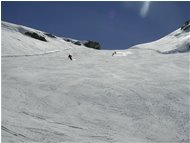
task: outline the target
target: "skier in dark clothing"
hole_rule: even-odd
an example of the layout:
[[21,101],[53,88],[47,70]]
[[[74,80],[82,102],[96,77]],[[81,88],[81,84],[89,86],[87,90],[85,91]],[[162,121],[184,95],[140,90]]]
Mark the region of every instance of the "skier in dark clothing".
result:
[[68,58],[71,60],[72,60],[72,55],[69,54]]
[[112,56],[113,56],[117,53],[116,52],[115,50],[113,54],[112,52]]

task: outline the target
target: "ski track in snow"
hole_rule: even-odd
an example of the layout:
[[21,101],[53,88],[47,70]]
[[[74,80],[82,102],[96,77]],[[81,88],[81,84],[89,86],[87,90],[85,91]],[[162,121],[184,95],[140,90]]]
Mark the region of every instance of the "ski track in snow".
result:
[[132,52],[126,51],[128,52],[124,51],[126,52],[118,52],[114,55],[113,56],[119,57],[122,56],[120,57],[125,56],[132,54]]
[[59,52],[62,52],[70,49],[68,48],[69,49],[65,49],[61,51],[59,50],[49,51],[44,53],[40,53],[28,55],[5,55],[0,57],[4,57],[7,58],[12,57],[26,57],[30,56],[28,57],[33,56],[38,56],[51,54]]

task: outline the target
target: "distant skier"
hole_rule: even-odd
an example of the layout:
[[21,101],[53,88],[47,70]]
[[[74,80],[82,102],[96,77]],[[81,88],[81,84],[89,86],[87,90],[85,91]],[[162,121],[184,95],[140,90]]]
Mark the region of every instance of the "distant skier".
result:
[[116,53],[116,52],[115,50],[112,54],[113,57]]
[[71,61],[72,59],[72,55],[69,54],[68,57]]

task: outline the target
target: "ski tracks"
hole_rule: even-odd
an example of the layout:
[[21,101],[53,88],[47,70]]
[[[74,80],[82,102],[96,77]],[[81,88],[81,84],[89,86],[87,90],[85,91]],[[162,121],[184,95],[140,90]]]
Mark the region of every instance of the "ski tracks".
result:
[[19,57],[26,57],[37,56],[41,56],[51,54],[65,51],[71,49],[69,48],[62,50],[56,50],[50,51],[43,53],[32,54],[24,55],[6,55],[0,57],[5,58]]

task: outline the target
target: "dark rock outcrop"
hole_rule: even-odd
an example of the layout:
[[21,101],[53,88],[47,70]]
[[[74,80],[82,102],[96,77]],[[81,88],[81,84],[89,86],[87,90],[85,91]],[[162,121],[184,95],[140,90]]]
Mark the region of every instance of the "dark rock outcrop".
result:
[[95,41],[89,41],[91,40],[87,41],[83,43],[84,45],[84,46],[95,49],[100,50],[101,48],[100,44],[99,43]]
[[27,35],[35,39],[36,39],[47,42],[47,40],[42,36],[41,36],[34,32],[25,32],[25,35]]
[[51,38],[55,38],[57,37],[49,33],[44,33],[45,35]]
[[79,41],[75,41],[75,42],[72,43],[79,46],[80,46],[83,44]]
[[185,31],[189,29],[190,29],[190,20],[186,21],[181,27],[181,30]]
[[63,39],[67,42],[71,42],[71,40],[69,39]]
[[100,50],[101,48],[100,44],[98,42],[90,40],[86,41],[75,40],[70,38],[63,38],[63,40],[67,41],[65,42],[70,42],[76,45],[81,46],[82,46],[82,45],[86,47],[95,49]]

